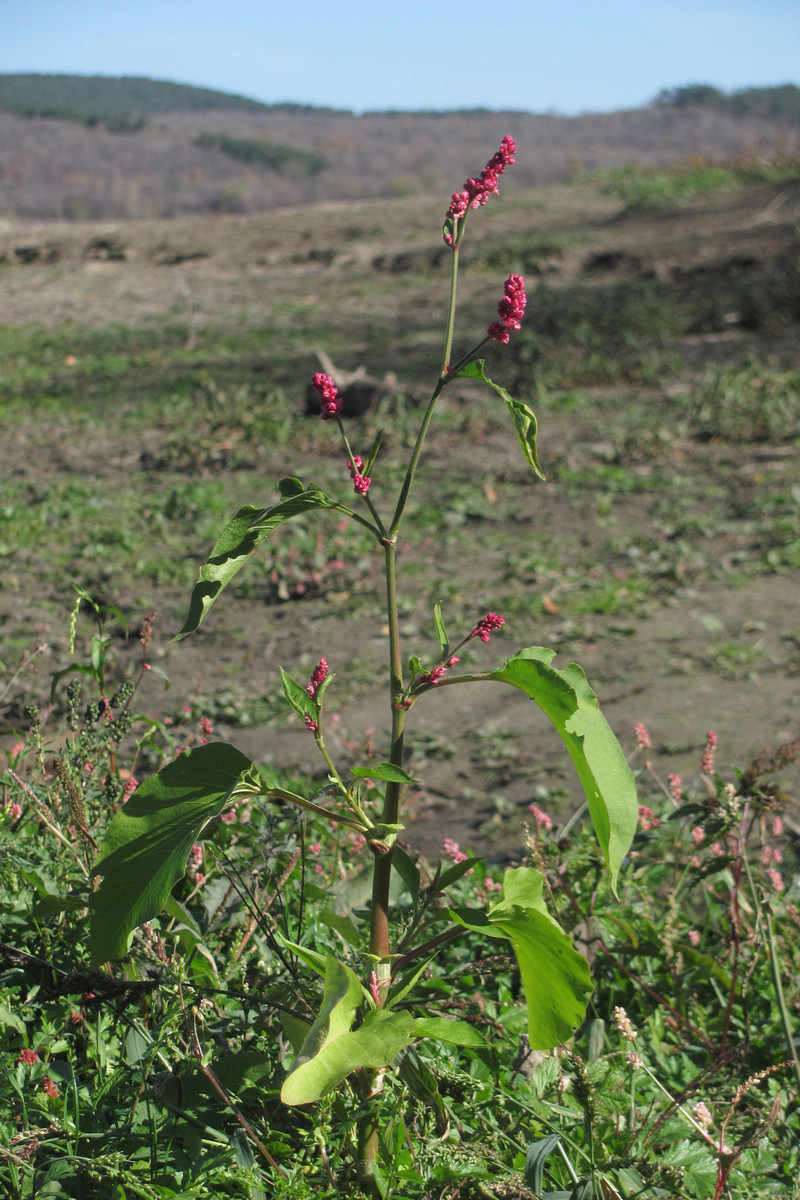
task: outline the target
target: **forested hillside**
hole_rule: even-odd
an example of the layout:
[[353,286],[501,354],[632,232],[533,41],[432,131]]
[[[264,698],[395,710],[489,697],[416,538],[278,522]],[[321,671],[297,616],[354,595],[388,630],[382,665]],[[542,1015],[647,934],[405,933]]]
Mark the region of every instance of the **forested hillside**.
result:
[[575,117],[487,111],[355,113],[293,104],[267,105],[210,90],[145,79],[64,76],[0,75],[0,218],[8,221],[143,218],[193,213],[247,213],[312,202],[400,196],[421,187],[448,194],[484,161],[486,147],[512,132],[520,148],[517,178],[529,184],[572,178],[585,172],[634,165],[659,166],[689,159],[723,162],[795,155],[800,141],[800,126],[794,116],[797,88],[755,89],[729,97],[707,84],[678,89],[640,109]]

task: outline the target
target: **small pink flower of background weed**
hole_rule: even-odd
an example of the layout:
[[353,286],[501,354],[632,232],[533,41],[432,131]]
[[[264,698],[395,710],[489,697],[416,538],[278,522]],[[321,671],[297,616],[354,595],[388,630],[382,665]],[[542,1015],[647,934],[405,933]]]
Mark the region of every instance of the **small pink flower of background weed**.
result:
[[549,814],[534,803],[528,806],[529,810],[533,815],[538,825],[549,832],[553,827],[553,822]]
[[20,1053],[16,1061],[27,1065],[32,1065],[39,1061],[39,1057],[37,1053],[29,1048],[25,1048]]
[[706,743],[701,766],[701,771],[708,776],[714,773],[714,764],[715,752],[718,742],[717,734],[713,731],[708,731]]
[[712,1115],[706,1104],[702,1100],[694,1105],[692,1111],[696,1121],[703,1129],[707,1130],[712,1125]]
[[638,812],[641,826],[644,831],[648,831],[658,827],[660,824],[660,819],[653,813],[652,809],[644,805],[639,805]]
[[642,723],[638,723],[633,727],[637,737],[637,743],[642,750],[650,750],[652,746],[651,740],[646,726]]
[[682,780],[680,775],[671,773],[668,777],[668,786],[670,794],[675,802],[680,802],[683,795]]
[[776,815],[772,821],[772,834],[774,837],[778,837],[782,836],[784,827],[782,818],[780,815]]
[[444,838],[442,844],[442,852],[450,858],[453,862],[457,864],[466,860],[468,856],[460,848],[458,843],[449,838]]
[[688,933],[688,937],[690,944],[694,947],[699,946],[701,940],[700,933],[696,930],[690,930]]
[[9,816],[14,821],[18,820],[22,814],[22,806],[17,802],[12,802],[8,809]]
[[57,1086],[51,1078],[47,1075],[45,1075],[42,1080],[42,1089],[49,1098],[58,1098],[59,1094]]
[[476,626],[471,632],[469,636],[471,638],[479,637],[485,643],[489,641],[491,633],[505,624],[505,620],[501,615],[490,612],[476,624]]
[[781,874],[776,868],[772,867],[767,870],[766,873],[772,887],[778,892],[783,892],[786,886]]
[[313,378],[313,384],[319,395],[321,419],[326,420],[331,419],[339,415],[342,410],[342,400],[333,379],[327,374],[316,372]]
[[510,332],[521,328],[521,322],[524,315],[526,304],[526,297],[523,276],[511,274],[505,282],[504,287],[504,295],[498,306],[499,322],[493,322],[488,328],[488,335],[496,341],[502,344],[508,344]]

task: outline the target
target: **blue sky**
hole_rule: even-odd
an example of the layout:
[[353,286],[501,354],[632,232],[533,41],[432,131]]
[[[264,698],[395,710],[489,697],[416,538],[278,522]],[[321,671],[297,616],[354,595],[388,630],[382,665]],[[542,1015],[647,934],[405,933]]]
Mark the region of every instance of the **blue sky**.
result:
[[53,72],[147,76],[234,91],[267,102],[292,101],[353,109],[486,107],[573,113],[635,107],[652,99],[661,88],[706,81],[724,89],[800,81],[800,3],[796,0],[502,0],[396,0],[392,2],[249,0],[0,0],[0,72]]

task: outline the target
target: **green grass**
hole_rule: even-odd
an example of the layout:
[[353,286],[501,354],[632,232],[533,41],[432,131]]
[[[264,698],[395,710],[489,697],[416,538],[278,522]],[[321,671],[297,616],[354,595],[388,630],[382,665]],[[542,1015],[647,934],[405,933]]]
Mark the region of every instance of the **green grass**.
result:
[[624,201],[626,216],[668,210],[696,197],[712,195],[722,190],[730,190],[751,183],[776,183],[782,185],[796,184],[800,179],[800,165],[796,160],[768,163],[753,162],[734,165],[718,165],[690,160],[675,167],[658,169],[633,166],[602,172],[592,177],[603,183],[605,190]]
[[[156,1200],[361,1195],[353,1176],[353,1126],[364,1104],[350,1083],[316,1106],[288,1110],[277,1100],[288,1051],[286,1016],[303,1019],[320,999],[316,973],[282,953],[273,932],[327,950],[361,971],[360,944],[369,889],[369,862],[314,817],[306,821],[259,802],[204,831],[201,879],[188,876],[176,885],[168,908],[137,934],[131,952],[112,973],[89,971],[83,847],[54,838],[72,819],[40,756],[58,742],[64,763],[81,774],[86,819],[99,840],[130,766],[154,766],[199,737],[199,707],[155,728],[134,715],[122,748],[111,741],[87,676],[76,675],[65,707],[33,721],[13,767],[49,810],[49,828],[39,820],[30,796],[5,775],[6,807],[0,814],[0,935],[7,953],[0,979],[0,1185],[11,1200],[66,1196],[73,1200]],[[655,817],[638,832],[616,901],[604,883],[595,840],[578,826],[533,830],[525,856],[547,872],[554,910],[565,930],[594,939],[593,991],[586,1020],[565,1052],[534,1065],[524,1055],[525,1009],[512,961],[493,944],[482,952],[460,940],[440,950],[416,984],[411,1010],[426,1016],[445,998],[450,1011],[484,1035],[483,1043],[463,1048],[427,1039],[402,1055],[389,1071],[380,1108],[387,1198],[417,1200],[445,1190],[495,1197],[523,1187],[529,1150],[556,1133],[580,1177],[593,1161],[609,1187],[637,1180],[640,1194],[711,1200],[718,1175],[714,1145],[724,1119],[727,1142],[742,1151],[728,1185],[731,1199],[797,1197],[797,1110],[774,986],[757,913],[768,899],[773,945],[790,1014],[796,1012],[799,960],[792,916],[798,865],[791,841],[771,827],[781,798],[767,761],[761,769],[687,788],[677,811],[651,776],[640,774],[641,797]],[[501,730],[480,739],[480,763],[494,780],[515,767],[521,746]],[[468,907],[503,871],[480,860],[452,893],[452,902]],[[530,795],[549,814],[569,797],[533,773]],[[490,835],[514,815],[500,790],[491,794],[484,826]],[[551,1190],[570,1186],[563,1158],[551,1154],[541,1179]],[[117,719],[128,702],[115,692],[116,663],[110,646],[105,681]],[[453,750],[421,737],[415,770]],[[737,841],[744,805],[755,809],[748,831],[746,874]],[[701,1099],[711,1113],[711,1144],[691,1120]],[[633,1048],[616,1029],[614,1011],[623,1007],[637,1036]],[[400,887],[395,901],[399,932],[411,914],[410,898]],[[195,1038],[204,1062],[230,1098],[226,1104],[189,1048]],[[767,1073],[731,1108],[737,1084],[760,1071]],[[86,651],[91,625],[79,616],[78,653]],[[781,892],[767,869],[780,851]],[[282,777],[281,785],[303,791],[308,779]],[[736,985],[735,967],[747,971],[747,992]],[[265,1161],[259,1142],[283,1174]],[[419,862],[424,881],[433,867]]]

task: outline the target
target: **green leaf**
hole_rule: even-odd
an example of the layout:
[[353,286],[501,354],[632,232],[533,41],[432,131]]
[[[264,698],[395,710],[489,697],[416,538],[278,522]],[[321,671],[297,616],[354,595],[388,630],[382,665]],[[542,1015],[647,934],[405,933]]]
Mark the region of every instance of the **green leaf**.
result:
[[4,1005],[0,1004],[0,1027],[9,1027],[14,1029],[23,1036],[26,1036],[26,1027],[20,1018],[8,1008]]
[[306,689],[285,672],[283,668],[279,667],[282,686],[285,697],[292,708],[301,716],[310,715],[314,720],[317,716],[317,708]]
[[571,1036],[584,1017],[591,981],[587,962],[573,947],[569,938],[548,913],[542,896],[543,876],[532,867],[506,870],[500,900],[487,911],[466,909],[451,910],[451,917],[467,928],[491,938],[505,938],[511,942],[519,967],[527,1004],[530,1044],[532,1049],[550,1049]]
[[356,767],[351,770],[352,776],[356,778],[366,778],[403,784],[413,784],[417,782],[402,768],[390,763],[379,763],[368,767]]
[[160,912],[174,884],[184,875],[186,858],[206,825],[240,796],[266,794],[269,790],[248,758],[226,743],[211,743],[183,753],[160,772],[143,782],[110,823],[93,874],[102,877],[98,890],[91,895],[90,927],[93,965],[126,955],[133,929]]
[[415,910],[418,905],[420,882],[420,872],[412,859],[399,845],[395,845],[393,853],[393,862],[394,868],[409,891]]
[[507,683],[520,689],[538,704],[556,727],[573,761],[585,793],[592,822],[610,873],[612,886],[616,894],[619,868],[630,847],[637,826],[638,806],[634,779],[621,748],[601,712],[596,697],[579,665],[573,663],[561,670],[550,665],[555,653],[552,649],[531,647],[522,650],[499,669],[488,673],[486,678]]
[[361,985],[353,971],[329,955],[327,962],[322,1008],[307,1035],[297,1059],[282,1088],[281,1097],[286,1105],[296,1105],[315,1102],[330,1092],[348,1075],[360,1067],[377,1068],[388,1065],[397,1053],[413,1039],[413,1020],[408,1012],[397,1013],[375,1010],[369,1013],[360,1027],[352,1032],[355,1014],[362,1001]]
[[512,398],[506,390],[486,376],[484,372],[485,360],[477,360],[470,363],[459,372],[457,377],[464,377],[478,380],[487,384],[504,400],[512,417],[520,445],[527,462],[540,479],[545,479],[538,460],[537,445],[537,423],[533,411],[525,404]]
[[543,1186],[543,1174],[547,1158],[557,1146],[560,1140],[560,1135],[552,1134],[539,1139],[528,1146],[525,1168],[525,1182],[533,1192],[540,1193]]
[[473,1027],[464,1021],[433,1017],[435,1018],[417,1018],[414,1022],[414,1035],[418,1038],[430,1038],[447,1043],[458,1045],[476,1047],[486,1045],[485,1038]]
[[265,509],[248,506],[241,508],[231,520],[214,546],[209,557],[200,569],[198,582],[193,589],[188,616],[183,627],[173,640],[178,640],[197,629],[211,606],[256,549],[283,522],[296,516],[303,515],[315,509],[336,507],[337,503],[314,484],[305,487],[300,480],[290,477],[279,482],[281,501]]
[[441,603],[437,602],[434,606],[434,618],[437,637],[440,645],[441,656],[443,660],[448,657],[450,648],[449,641],[441,614]]

